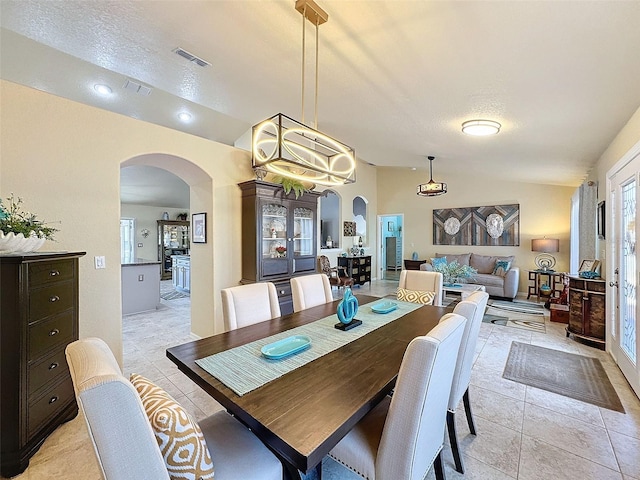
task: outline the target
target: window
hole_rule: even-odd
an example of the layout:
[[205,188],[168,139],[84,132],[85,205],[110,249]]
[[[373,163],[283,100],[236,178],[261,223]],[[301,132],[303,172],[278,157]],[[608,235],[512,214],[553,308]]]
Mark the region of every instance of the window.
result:
[[135,218],[121,218],[120,223],[121,247],[121,263],[131,263],[135,257]]

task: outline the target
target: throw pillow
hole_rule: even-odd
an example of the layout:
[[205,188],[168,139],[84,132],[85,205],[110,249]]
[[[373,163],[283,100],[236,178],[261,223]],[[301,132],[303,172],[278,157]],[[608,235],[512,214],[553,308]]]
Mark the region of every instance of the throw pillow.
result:
[[446,257],[441,257],[431,258],[431,263],[434,268],[443,267],[447,265],[447,257],[445,256]]
[[397,298],[399,301],[403,301],[428,305],[432,305],[433,301],[435,297],[435,292],[429,291],[420,291],[410,290],[402,288],[397,288]]
[[214,466],[203,434],[199,426],[185,410],[170,396],[162,389],[138,374],[132,374],[130,380],[140,396],[166,465],[171,480],[205,480],[214,478]]
[[502,260],[497,260],[493,271],[493,275],[496,275],[504,277],[510,268],[511,262]]

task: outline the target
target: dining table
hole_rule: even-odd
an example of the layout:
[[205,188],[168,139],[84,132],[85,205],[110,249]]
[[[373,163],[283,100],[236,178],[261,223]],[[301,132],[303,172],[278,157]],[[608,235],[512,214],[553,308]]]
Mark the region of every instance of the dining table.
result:
[[[359,421],[393,390],[405,350],[412,339],[427,334],[451,308],[426,305],[418,307],[394,320],[261,386],[241,395],[199,365],[198,360],[263,339],[315,322],[335,314],[340,300],[335,301],[245,327],[168,348],[166,352],[168,358],[186,375],[218,402],[231,414],[248,427],[283,463],[286,478],[301,479],[300,472],[306,473],[314,469],[321,469],[322,459]],[[358,294],[359,312],[371,309],[372,302],[381,302],[381,298]]]

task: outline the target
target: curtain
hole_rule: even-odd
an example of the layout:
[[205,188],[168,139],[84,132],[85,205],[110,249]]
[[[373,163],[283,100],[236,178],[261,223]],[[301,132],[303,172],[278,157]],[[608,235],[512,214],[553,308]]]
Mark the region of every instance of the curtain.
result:
[[578,234],[579,238],[578,255],[580,262],[585,259],[596,259],[597,213],[597,183],[590,181],[582,184],[579,188],[579,221]]

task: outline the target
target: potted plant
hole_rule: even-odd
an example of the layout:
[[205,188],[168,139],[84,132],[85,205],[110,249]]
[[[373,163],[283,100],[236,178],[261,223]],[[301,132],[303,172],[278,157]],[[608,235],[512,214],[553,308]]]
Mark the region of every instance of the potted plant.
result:
[[286,247],[280,245],[276,247],[275,248],[275,249],[279,257],[285,257],[286,255]]
[[36,215],[32,213],[24,211],[21,206],[23,202],[22,198],[16,197],[12,192],[5,205],[0,198],[0,251],[7,252],[28,252],[35,251],[41,247],[46,240],[52,240],[57,229],[46,226],[44,222],[37,219]]
[[447,285],[452,285],[458,283],[464,283],[468,281],[470,277],[474,276],[478,271],[468,265],[461,265],[455,260],[449,263],[439,264],[433,266],[433,270],[443,274],[443,282]]

